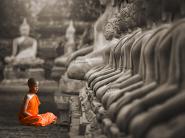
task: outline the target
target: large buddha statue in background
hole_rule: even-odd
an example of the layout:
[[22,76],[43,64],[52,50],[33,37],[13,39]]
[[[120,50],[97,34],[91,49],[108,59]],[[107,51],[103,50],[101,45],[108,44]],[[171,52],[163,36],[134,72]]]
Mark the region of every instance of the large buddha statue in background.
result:
[[8,57],[5,58],[5,61],[8,65],[13,66],[26,65],[31,67],[38,66],[44,63],[44,60],[40,59],[36,57],[37,53],[37,40],[29,36],[30,32],[30,28],[29,24],[28,24],[26,19],[25,18],[21,26],[20,27],[19,32],[20,30],[20,37],[14,39],[13,42],[13,46],[12,55]]
[[67,41],[66,42],[64,46],[64,55],[61,56],[55,59],[55,63],[56,65],[65,67],[67,60],[70,54],[71,54],[76,50],[75,41],[75,34],[76,30],[74,26],[73,21],[70,21],[69,25],[66,31],[65,37]]
[[5,66],[4,73],[4,80],[12,80],[25,79],[29,77],[35,77],[40,80],[44,79],[44,74],[45,76],[44,70],[42,67],[44,60],[37,57],[37,40],[28,35],[30,34],[30,27],[26,19],[25,18],[19,29],[20,33],[20,36],[14,39],[13,42],[12,55],[8,57],[5,57],[5,61],[7,65]]
[[64,45],[64,54],[59,57],[57,57],[54,61],[55,66],[52,69],[51,77],[56,80],[59,80],[61,77],[62,74],[63,76],[66,70],[66,64],[68,61],[69,56],[76,50],[75,37],[75,35],[76,29],[75,29],[73,21],[70,21],[70,22],[66,30],[66,32],[65,37],[66,41]]

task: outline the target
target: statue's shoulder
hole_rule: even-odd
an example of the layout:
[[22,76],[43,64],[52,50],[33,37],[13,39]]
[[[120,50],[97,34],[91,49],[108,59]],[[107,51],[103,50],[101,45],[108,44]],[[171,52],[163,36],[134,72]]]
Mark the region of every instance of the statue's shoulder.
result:
[[14,43],[18,43],[18,42],[20,38],[21,37],[16,37],[18,38],[14,38],[13,41]]

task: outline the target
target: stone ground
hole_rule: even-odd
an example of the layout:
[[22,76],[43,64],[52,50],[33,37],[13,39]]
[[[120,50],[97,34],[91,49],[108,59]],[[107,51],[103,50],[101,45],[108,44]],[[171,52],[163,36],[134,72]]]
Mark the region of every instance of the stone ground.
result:
[[77,96],[72,96],[70,100],[71,102],[70,106],[71,104],[71,128],[69,134],[71,138],[84,138],[84,136],[80,136],[79,133],[80,117],[81,115],[80,110],[80,106],[79,97]]
[[[15,90],[15,89],[10,90],[10,89],[7,91],[0,89],[0,138],[69,138],[69,134],[67,129],[64,127],[57,125],[53,125],[46,127],[42,127],[24,126],[20,125],[18,121],[17,114],[19,111],[20,106],[26,91],[19,91],[19,89]],[[41,103],[40,109],[40,113],[44,113],[44,112],[48,111],[52,112],[58,116],[58,111],[56,107],[56,104],[54,103],[53,92],[41,91],[38,95],[40,99]]]

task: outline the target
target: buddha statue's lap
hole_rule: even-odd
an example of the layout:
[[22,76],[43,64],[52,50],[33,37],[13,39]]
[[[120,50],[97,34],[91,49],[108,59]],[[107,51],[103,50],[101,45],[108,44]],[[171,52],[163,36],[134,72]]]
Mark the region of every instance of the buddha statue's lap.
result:
[[157,124],[159,125],[153,126],[153,128],[146,133],[146,138],[156,138],[160,137],[171,138],[175,138],[179,137],[177,138],[185,137],[184,133],[180,133],[183,132],[184,132],[185,124],[185,115],[184,113],[179,115],[178,116],[173,118],[174,119],[170,119],[168,122]]
[[[132,74],[136,74],[138,69],[139,64],[140,54],[142,41],[141,41],[144,36],[145,35],[143,35],[139,37],[136,41],[134,45],[132,50],[131,51],[131,56],[135,58],[131,58],[131,62],[137,63],[133,65],[132,66],[132,71],[133,69]],[[106,91],[103,92],[101,89],[96,92],[97,98],[99,98],[99,99],[103,97],[103,96]],[[125,79],[123,81],[129,78],[129,76],[127,77],[125,77]],[[116,81],[112,83],[117,83],[117,81]],[[111,109],[111,113],[113,113],[112,111]],[[115,109],[114,106],[113,109]]]
[[[118,77],[115,76],[120,74],[121,75],[120,73],[123,73],[124,75],[124,68],[122,64],[120,63],[122,63],[124,58],[122,58],[124,54],[124,50],[122,48],[126,40],[127,41],[131,41],[130,38],[131,40],[133,36],[134,38],[135,33],[134,32],[132,36],[131,34],[131,38],[127,37],[129,38],[125,40],[125,39],[119,41],[121,41],[119,45],[116,48],[114,52],[113,50],[113,57],[112,59],[113,63],[112,63],[113,65],[112,70],[111,68],[109,72],[107,72],[103,70],[101,71],[105,73],[104,74],[102,77],[102,74],[99,78],[98,75],[94,81],[93,79],[94,83],[100,82],[98,80],[102,79],[102,81],[103,79],[102,84],[99,83],[98,85],[100,85],[100,86],[96,86],[97,84],[95,84],[95,90],[96,89],[101,86],[101,84],[102,86],[104,82],[103,81],[107,81],[105,83],[111,82],[112,81]],[[128,55],[128,59],[129,61],[129,57]],[[112,77],[114,78],[111,79],[111,77]],[[109,79],[110,80],[107,80],[105,79]],[[92,84],[91,88],[93,86]],[[110,78],[109,77],[110,75]],[[93,85],[93,82],[92,83]]]
[[[140,79],[138,79],[134,76],[137,74],[132,74],[132,76],[131,76],[127,79],[120,83],[118,83],[118,87],[116,87],[120,89],[121,87],[123,90],[127,90],[123,88],[128,88],[126,87],[130,88],[129,87],[131,88],[133,87],[130,87],[132,84],[135,84],[141,81],[141,77]],[[114,88],[111,92],[110,90],[109,93],[104,93],[106,94],[102,97],[102,101],[105,105],[105,101],[107,104],[108,100],[107,98],[112,96],[116,94],[115,92],[114,94]],[[140,66],[144,65],[140,63]],[[131,62],[129,60],[126,62]]]
[[[122,45],[122,44],[126,38],[127,37],[124,37],[120,40],[119,40],[118,44],[114,45],[112,45],[111,49],[109,51],[109,56],[107,56],[108,59],[106,60],[108,60],[106,64],[103,66],[102,67],[100,70],[95,72],[88,76],[88,78],[86,78],[88,82],[89,87],[91,85],[93,85],[93,81],[98,81],[95,79],[98,79],[98,75],[100,77],[105,76],[106,78],[106,75],[113,73],[117,70],[115,69],[118,68],[118,63],[115,62],[115,56],[118,56],[118,58],[120,54],[119,51],[120,53],[120,48]],[[92,89],[92,86],[91,87]]]
[[[88,82],[90,82],[90,87],[93,88],[93,86],[96,90],[96,83],[99,82],[101,82],[98,84],[102,85],[100,83],[106,79],[110,77],[120,73],[121,71],[121,69],[119,69],[119,61],[116,62],[116,57],[120,58],[122,41],[120,42],[116,45],[116,46],[114,50],[114,53],[112,53],[113,58],[112,59],[113,62],[112,63],[111,62],[112,66],[110,66],[110,68],[106,70],[102,70],[101,73],[100,72],[97,76],[93,76],[93,73],[92,75],[89,79]],[[90,81],[91,78],[94,78],[91,82]]]
[[[88,82],[88,85],[90,85],[90,82],[94,79],[97,74],[98,76],[100,72],[101,75],[101,72],[104,74],[102,71],[105,70],[109,72],[110,68],[111,69],[113,65],[113,59],[114,55],[112,54],[116,51],[115,50],[120,44],[122,40],[121,40],[115,45],[111,45],[113,46],[109,48],[111,49],[106,49],[104,53],[105,55],[104,57],[105,65],[100,66],[102,65],[93,68],[87,72],[85,78]],[[123,40],[125,38],[124,36]],[[94,76],[91,75],[95,74],[94,75]]]
[[[129,44],[129,40],[132,44],[131,38],[132,38],[138,33],[137,31],[135,32],[129,36],[129,34],[127,37],[127,35],[120,39],[118,44],[112,47],[110,52],[109,63],[110,68],[104,69],[101,70],[103,71],[98,72],[97,75],[93,75],[93,74],[88,78],[88,82],[90,82],[92,89],[94,86],[95,93],[96,91],[96,90],[100,88],[100,90],[102,85],[107,84],[117,79],[121,74],[125,74],[123,65],[119,63],[122,63],[124,58],[123,59],[124,51],[124,47],[122,50],[123,44],[124,46],[127,40]],[[129,60],[129,55],[127,59]],[[92,79],[93,78],[95,79]]]

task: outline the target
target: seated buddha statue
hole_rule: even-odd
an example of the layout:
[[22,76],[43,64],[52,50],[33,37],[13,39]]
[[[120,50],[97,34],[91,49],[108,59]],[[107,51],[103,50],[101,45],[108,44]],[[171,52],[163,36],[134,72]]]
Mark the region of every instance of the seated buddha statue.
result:
[[37,40],[29,36],[30,32],[30,28],[29,24],[28,24],[26,19],[25,18],[21,26],[20,27],[20,37],[14,39],[13,42],[13,51],[11,56],[7,57],[5,57],[5,61],[8,65],[13,66],[23,66],[36,67],[42,65],[44,62],[45,61],[41,59],[36,57],[37,53]]
[[80,56],[84,56],[88,54],[93,51],[93,44],[92,46],[93,40],[93,35],[92,31],[93,29],[92,25],[87,25],[87,27],[85,28],[83,33],[80,38],[79,43],[77,46],[77,49],[79,49],[69,55],[66,65],[67,66],[69,65],[71,61],[75,60],[76,58]]
[[63,75],[66,71],[66,65],[68,64],[68,60],[70,56],[71,56],[73,52],[74,53],[76,49],[75,38],[75,34],[76,30],[74,26],[73,21],[70,21],[70,22],[66,30],[66,32],[65,36],[66,42],[64,42],[63,49],[63,55],[60,56],[55,59],[54,62],[55,66],[52,69],[51,73],[51,77],[56,80],[58,80],[62,77],[60,76]]
[[22,25],[21,25],[19,30],[20,32],[20,37],[15,38],[13,41],[13,46],[12,55],[8,57],[5,57],[5,63],[7,64],[3,72],[5,81],[6,80],[21,79],[27,78],[33,76],[40,80],[44,79],[44,70],[42,67],[43,63],[44,65],[44,60],[37,57],[37,40],[28,35],[30,34],[30,27],[26,19],[24,19]]
[[[136,48],[140,48],[141,52],[141,57],[143,61],[141,65],[144,66],[143,75],[142,74],[143,78],[142,80],[143,82],[143,86],[139,88],[133,89],[135,90],[128,91],[124,94],[120,96],[115,100],[115,95],[113,94],[111,94],[111,98],[108,99],[106,103],[106,107],[108,110],[108,115],[111,119],[112,122],[115,122],[116,119],[120,109],[135,99],[136,99],[145,95],[150,91],[151,91],[157,87],[156,81],[155,68],[155,50],[156,44],[158,40],[162,35],[166,30],[167,32],[167,26],[162,26],[157,29],[154,32],[148,39],[146,44],[140,45],[137,40],[137,45],[133,46]],[[131,51],[132,53],[132,57],[137,55],[136,52],[137,51]],[[111,127],[109,127],[108,127],[107,131],[112,127],[115,128],[113,124],[109,123]],[[106,126],[107,126],[106,123],[108,121],[104,120]],[[133,61],[136,59],[132,59]],[[141,41],[142,43],[142,40],[138,40]]]
[[75,41],[75,35],[76,29],[74,27],[73,21],[70,21],[69,25],[66,31],[65,37],[67,41],[64,46],[64,55],[61,56],[55,59],[55,63],[57,66],[61,66],[65,67],[67,62],[68,58],[70,55],[71,54],[76,50]]
[[105,0],[107,1],[101,0],[100,1],[100,3],[105,6],[106,6],[105,12],[99,17],[94,26],[94,35],[93,50],[92,52],[84,56],[79,57],[74,60],[69,64],[67,72],[68,76],[73,79],[84,80],[85,74],[91,69],[96,66],[104,64],[103,53],[108,49],[110,49],[110,46],[115,45],[118,41],[119,40],[115,38],[107,40],[107,39],[104,35],[104,25],[110,17],[114,14],[115,10],[113,6],[112,5],[111,0]]

